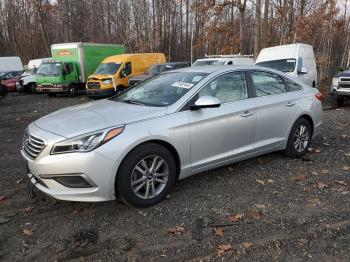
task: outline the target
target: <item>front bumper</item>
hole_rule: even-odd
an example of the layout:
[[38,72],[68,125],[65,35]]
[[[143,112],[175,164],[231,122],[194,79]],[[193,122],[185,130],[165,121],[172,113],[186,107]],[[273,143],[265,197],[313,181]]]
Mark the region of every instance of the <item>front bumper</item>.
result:
[[86,92],[87,96],[92,97],[108,97],[112,96],[116,94],[116,92],[114,88],[110,88],[106,89],[86,89]]
[[[44,150],[40,153],[36,159],[32,159],[21,149],[21,153],[28,165],[28,177],[35,187],[44,193],[56,199],[63,200],[72,201],[93,202],[106,201],[115,199],[114,185],[116,173],[120,162],[109,159],[94,151],[85,153],[73,153],[54,155],[50,155],[52,144],[63,139],[38,128],[31,124],[29,130],[30,133],[42,137],[45,141],[49,141],[48,136],[54,143],[48,143]],[[68,177],[80,177],[89,184],[85,186],[72,187],[71,184],[62,183],[62,178]],[[47,137],[43,137],[44,134],[47,133]]]
[[64,93],[68,92],[68,87],[61,85],[53,86],[55,85],[37,85],[36,90],[36,92],[47,93]]

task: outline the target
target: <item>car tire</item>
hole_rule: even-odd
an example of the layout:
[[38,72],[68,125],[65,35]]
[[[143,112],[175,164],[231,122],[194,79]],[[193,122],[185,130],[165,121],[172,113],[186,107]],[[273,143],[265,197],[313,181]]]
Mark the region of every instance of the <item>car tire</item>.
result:
[[141,208],[153,205],[163,200],[173,187],[176,180],[176,164],[173,155],[164,147],[158,144],[151,143],[147,144],[144,144],[131,151],[121,163],[117,176],[115,188],[118,195],[125,203],[132,206]]
[[78,88],[75,86],[70,86],[68,90],[69,96],[74,97],[78,95]]
[[344,100],[345,100],[343,96],[338,96],[336,100],[337,102],[337,106],[339,107],[343,107],[344,105]]
[[31,93],[36,93],[36,85],[37,87],[36,83],[34,83],[30,85],[29,90]]
[[299,118],[294,124],[289,135],[287,145],[285,152],[286,155],[290,157],[297,158],[303,157],[308,151],[311,142],[312,136],[312,129],[310,124],[308,120],[304,118]]

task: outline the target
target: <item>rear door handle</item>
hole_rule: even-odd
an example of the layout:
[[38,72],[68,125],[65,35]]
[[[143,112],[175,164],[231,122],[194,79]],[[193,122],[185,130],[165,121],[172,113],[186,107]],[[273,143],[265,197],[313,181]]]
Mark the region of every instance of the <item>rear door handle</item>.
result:
[[256,113],[249,111],[245,111],[241,116],[241,117],[246,118],[254,115]]
[[292,101],[288,102],[285,106],[290,107],[294,106],[296,103],[294,102],[290,102]]

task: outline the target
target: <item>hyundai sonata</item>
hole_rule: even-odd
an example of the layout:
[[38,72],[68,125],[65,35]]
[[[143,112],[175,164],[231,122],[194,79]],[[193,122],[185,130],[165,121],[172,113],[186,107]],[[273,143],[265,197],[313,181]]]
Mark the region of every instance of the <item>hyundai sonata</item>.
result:
[[270,69],[259,67],[207,66],[180,69],[155,76],[111,98],[70,107],[54,112],[31,123],[25,131],[22,153],[27,162],[30,183],[43,192],[57,199],[75,201],[100,201],[113,200],[118,196],[131,206],[144,207],[157,203],[169,193],[176,181],[201,172],[274,151],[283,151],[291,157],[301,157],[307,152],[312,138],[319,134],[322,121],[322,109],[318,90],[310,87],[280,72]]

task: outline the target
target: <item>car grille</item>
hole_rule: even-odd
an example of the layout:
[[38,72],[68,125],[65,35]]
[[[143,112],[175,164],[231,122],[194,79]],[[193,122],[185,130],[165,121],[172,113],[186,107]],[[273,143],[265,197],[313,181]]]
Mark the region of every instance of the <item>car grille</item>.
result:
[[100,82],[88,82],[87,85],[89,89],[100,89]]
[[41,152],[44,148],[45,146],[45,142],[41,139],[28,133],[28,132],[26,129],[23,139],[23,149],[27,156],[34,160]]

